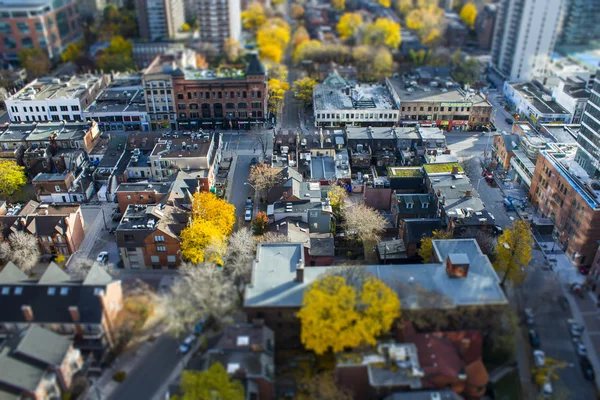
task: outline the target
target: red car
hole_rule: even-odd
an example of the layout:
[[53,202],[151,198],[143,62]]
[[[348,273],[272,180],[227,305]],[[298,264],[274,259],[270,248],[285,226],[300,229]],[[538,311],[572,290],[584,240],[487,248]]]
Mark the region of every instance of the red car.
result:
[[590,271],[590,267],[588,266],[579,266],[579,272],[583,275],[588,275]]

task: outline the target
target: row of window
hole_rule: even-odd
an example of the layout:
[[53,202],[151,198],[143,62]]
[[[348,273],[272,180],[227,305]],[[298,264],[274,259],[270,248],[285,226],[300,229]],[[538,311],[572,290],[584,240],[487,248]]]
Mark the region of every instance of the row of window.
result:
[[[402,106],[402,111],[411,111],[411,107],[413,111],[417,111],[417,108],[419,108],[418,112],[419,111],[425,111],[423,106],[418,107],[416,106]],[[436,105],[435,107],[429,106],[428,108],[427,106],[427,111],[432,111],[432,107],[434,112],[438,112],[438,108]],[[470,107],[460,107],[460,111],[463,112],[470,112]],[[445,107],[439,107],[439,111],[441,112],[445,112]],[[453,107],[448,107],[448,112],[451,112],[453,109]],[[454,107],[455,111],[458,112],[459,107]]]
[[[17,115],[13,119],[17,122],[37,122],[35,121],[42,122],[48,122],[49,120],[47,115],[39,116],[32,116],[26,115],[24,119]],[[51,120],[56,122],[61,121],[68,121],[72,122],[81,120],[81,115],[75,115],[71,116],[69,115],[51,115]]]
[[[53,296],[57,294],[57,288],[58,292],[61,296],[66,296],[69,292],[70,287],[62,287],[58,288],[54,287],[48,287],[47,292],[48,296]],[[2,287],[0,290],[0,294],[4,296],[10,295],[10,291],[11,287]],[[15,287],[14,286],[13,295],[22,295],[23,291],[23,287],[19,286]],[[94,288],[94,295],[99,296],[103,292],[103,288]]]
[[[228,92],[216,91],[218,92],[213,91],[211,92],[208,91],[204,92],[187,92],[187,100],[196,99],[217,99],[215,98],[222,99],[224,95],[225,99],[229,98],[233,99],[236,98],[236,92],[232,91]],[[255,91],[250,91],[251,98],[262,98],[262,92],[259,90]],[[247,98],[247,91],[237,91],[237,98]],[[184,100],[184,93],[178,93],[178,100]]]
[[[392,119],[396,118],[395,114],[391,113],[378,113],[380,114],[374,113],[345,113],[345,119],[356,119],[360,120],[367,119]],[[338,119],[343,118],[343,114],[317,113],[317,119]]]
[[[34,112],[34,108],[36,112],[46,112],[46,106],[23,106],[22,109],[23,112]],[[50,112],[58,112],[58,107],[56,106],[48,106]],[[70,108],[71,111],[80,111],[80,107],[77,105],[72,105]],[[69,111],[69,107],[70,106],[60,106],[60,111]],[[13,112],[19,112],[18,106],[11,106],[10,109]]]
[[[235,112],[226,113],[224,118],[240,118],[241,119],[250,117],[253,118],[263,118],[263,111],[253,111],[249,112],[243,111],[237,111],[237,117],[236,117]],[[189,112],[189,119],[199,119],[201,114],[197,112]],[[223,118],[224,114],[220,112],[215,111],[214,118]],[[202,118],[211,118],[210,112],[202,112]],[[185,113],[179,113],[179,118],[183,119],[187,119],[188,115]]]
[[[261,102],[251,102],[251,109],[261,109],[263,105]],[[211,103],[202,103],[200,107],[203,112],[207,110],[210,112]],[[218,110],[222,110],[223,106],[221,103],[214,103],[213,107],[216,113]],[[237,109],[246,109],[248,104],[244,102],[237,103]],[[200,106],[196,103],[191,103],[193,104],[189,104],[189,110],[198,110]],[[184,103],[179,103],[181,104],[177,104],[177,110],[185,110],[188,105]],[[234,103],[226,103],[224,108],[233,110],[236,107]]]

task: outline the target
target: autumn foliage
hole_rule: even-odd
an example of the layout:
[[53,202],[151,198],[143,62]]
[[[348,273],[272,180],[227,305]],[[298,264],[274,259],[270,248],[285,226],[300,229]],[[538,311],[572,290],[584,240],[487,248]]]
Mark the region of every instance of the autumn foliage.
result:
[[432,237],[425,237],[421,238],[420,245],[418,253],[424,263],[428,263],[432,261],[431,260],[433,253],[433,246],[432,239],[450,239],[454,237],[451,232],[439,230],[434,230],[432,233]]
[[386,18],[379,18],[374,22],[364,27],[363,38],[364,43],[373,46],[386,46],[390,49],[397,49],[401,42],[401,35],[400,24]]
[[533,241],[527,222],[520,220],[513,222],[511,229],[506,229],[502,235],[498,238],[498,242],[494,251],[495,258],[494,267],[497,273],[502,277],[501,283],[502,287],[507,279],[516,284],[520,284],[525,280],[526,276],[525,268],[531,259],[531,253]]
[[235,400],[242,400],[245,398],[244,389],[239,380],[233,378],[228,374],[223,365],[217,362],[204,371],[183,371],[180,383],[180,389],[181,395],[172,396],[172,400],[222,399]]
[[20,166],[14,161],[6,160],[2,160],[0,163],[0,194],[8,196],[12,195],[28,182],[27,181],[24,171],[24,167]]
[[477,14],[477,10],[474,4],[470,2],[465,4],[462,8],[460,12],[460,17],[469,27],[473,28],[476,20]]
[[341,39],[346,39],[355,35],[360,29],[363,24],[363,19],[360,13],[345,13],[340,19],[336,27],[339,35]]
[[271,18],[256,32],[256,41],[260,51],[260,55],[262,59],[272,61],[276,63],[280,62],[287,47],[291,39],[291,29],[287,23],[280,18]]
[[302,308],[297,315],[301,322],[301,340],[306,348],[313,351],[317,354],[322,354],[328,351],[338,352],[365,344],[374,345],[378,336],[388,331],[395,319],[400,316],[400,302],[394,291],[380,281],[370,276],[358,287],[349,284],[343,276],[328,276],[313,283],[304,295]]

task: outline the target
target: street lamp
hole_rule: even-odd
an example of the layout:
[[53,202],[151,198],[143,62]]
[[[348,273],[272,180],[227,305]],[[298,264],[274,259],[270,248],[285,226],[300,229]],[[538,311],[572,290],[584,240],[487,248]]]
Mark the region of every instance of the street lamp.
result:
[[244,182],[244,186],[245,185],[252,187],[255,191],[256,189],[253,185],[248,182]]

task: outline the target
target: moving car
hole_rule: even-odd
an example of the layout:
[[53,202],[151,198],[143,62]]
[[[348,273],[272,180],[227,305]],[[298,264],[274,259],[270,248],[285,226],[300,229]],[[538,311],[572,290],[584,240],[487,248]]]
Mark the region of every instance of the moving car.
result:
[[530,329],[529,332],[529,340],[532,347],[536,349],[540,347],[540,339],[537,333],[534,329]]
[[576,344],[576,347],[578,355],[582,357],[587,355],[587,349],[585,345],[580,341],[579,340]]
[[184,340],[182,344],[179,347],[179,352],[182,354],[186,354],[190,349],[192,345],[195,341],[196,340],[196,336],[192,335],[188,335]]
[[246,209],[245,214],[245,221],[249,222],[250,221],[252,220],[252,211],[250,209]]
[[545,353],[541,350],[534,350],[533,354],[534,356],[534,358],[535,366],[539,368],[539,367],[543,367],[545,364]]
[[108,252],[104,251],[99,253],[95,261],[103,265],[106,265],[108,261]]
[[514,121],[510,118],[506,118],[505,121],[507,124],[511,124],[512,125]]
[[582,357],[580,360],[580,366],[584,375],[585,378],[592,381],[595,380],[595,373],[593,367],[591,363],[587,357]]

